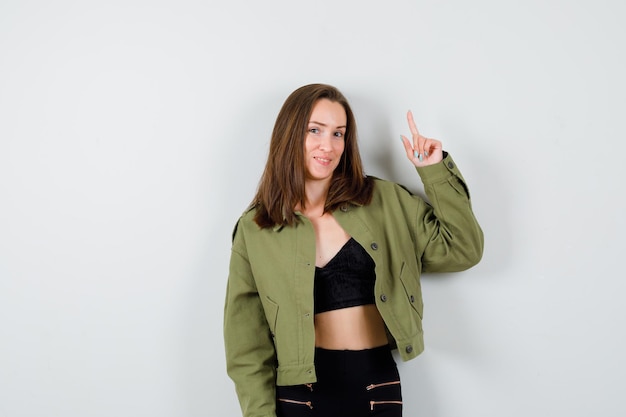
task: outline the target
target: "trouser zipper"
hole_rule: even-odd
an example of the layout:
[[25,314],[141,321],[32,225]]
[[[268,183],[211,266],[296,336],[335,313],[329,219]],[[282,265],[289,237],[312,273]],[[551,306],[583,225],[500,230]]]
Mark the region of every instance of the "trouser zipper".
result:
[[370,407],[371,411],[374,411],[374,407],[375,405],[392,404],[402,405],[402,401],[394,401],[390,400],[388,401],[370,401]]
[[388,382],[376,384],[372,384],[366,387],[366,391],[367,389],[368,391],[379,387],[385,386],[396,385],[400,384],[400,381],[391,381],[393,382]]
[[278,401],[299,405],[305,405],[309,407],[311,409],[313,409],[312,402],[310,401],[300,401],[296,400],[286,399],[279,398]]

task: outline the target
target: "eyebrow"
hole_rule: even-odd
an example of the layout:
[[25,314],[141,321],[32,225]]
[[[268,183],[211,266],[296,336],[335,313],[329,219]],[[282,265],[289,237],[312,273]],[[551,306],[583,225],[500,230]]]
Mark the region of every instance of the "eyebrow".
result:
[[[309,123],[313,123],[324,127],[327,127],[327,125],[323,123],[312,120],[310,120]],[[346,126],[338,126],[335,128],[340,129],[345,129],[348,127]]]

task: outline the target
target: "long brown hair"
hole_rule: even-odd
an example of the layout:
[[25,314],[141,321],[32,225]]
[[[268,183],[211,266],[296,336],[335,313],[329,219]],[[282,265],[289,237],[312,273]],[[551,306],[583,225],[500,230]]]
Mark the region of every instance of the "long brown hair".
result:
[[344,139],[345,146],[340,163],[334,171],[323,212],[331,212],[347,203],[366,205],[372,200],[373,181],[364,175],[357,142],[357,133],[354,115],[345,96],[333,86],[322,84],[311,84],[296,89],[285,101],[277,117],[271,138],[269,154],[257,192],[252,203],[257,209],[254,220],[261,228],[272,227],[278,225],[293,225],[296,221],[295,206],[305,206],[305,184],[306,170],[304,160],[304,143],[309,121],[314,105],[322,98],[341,104],[346,112],[347,124]]

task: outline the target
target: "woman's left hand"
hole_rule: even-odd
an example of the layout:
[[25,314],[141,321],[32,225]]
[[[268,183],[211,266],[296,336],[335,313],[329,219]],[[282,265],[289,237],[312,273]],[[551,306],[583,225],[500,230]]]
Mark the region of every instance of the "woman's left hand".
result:
[[408,111],[407,118],[412,137],[412,143],[408,138],[401,134],[402,141],[404,145],[408,159],[417,167],[427,166],[441,162],[443,158],[442,144],[439,140],[424,137],[419,132],[414,121],[413,116],[411,111]]

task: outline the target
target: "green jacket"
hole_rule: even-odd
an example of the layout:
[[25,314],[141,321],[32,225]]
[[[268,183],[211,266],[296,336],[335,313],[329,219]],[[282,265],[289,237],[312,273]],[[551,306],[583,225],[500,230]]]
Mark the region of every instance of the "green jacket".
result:
[[[253,220],[255,209],[249,209],[239,220],[234,232],[225,306],[224,333],[228,375],[234,380],[244,417],[275,417],[275,386],[311,383],[316,381],[314,362],[314,310],[313,292],[316,250],[314,230],[308,219],[300,213],[298,225],[260,229]],[[371,203],[366,206],[345,205],[332,214],[345,231],[364,247],[375,262],[376,282],[375,286],[376,304],[388,330],[390,343],[398,349],[403,360],[412,359],[423,351],[422,315],[423,311],[420,282],[420,272],[444,272],[464,270],[474,265],[482,258],[483,234],[472,212],[467,186],[451,157],[446,154],[441,163],[417,169],[431,205],[395,183],[376,179]]]

